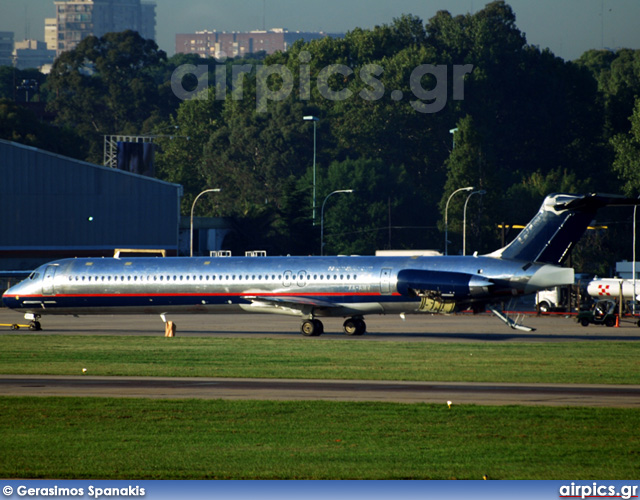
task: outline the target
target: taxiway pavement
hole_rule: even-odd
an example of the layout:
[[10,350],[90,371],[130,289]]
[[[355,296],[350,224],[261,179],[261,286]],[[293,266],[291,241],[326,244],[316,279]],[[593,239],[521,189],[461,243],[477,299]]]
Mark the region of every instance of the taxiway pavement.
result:
[[[100,377],[82,376],[69,377],[0,375],[0,395],[47,396],[242,399],[369,401],[441,403],[495,405],[563,405],[629,407],[640,407],[640,386],[462,383],[377,381],[181,378]],[[630,320],[622,323],[619,328],[596,326],[583,327],[565,315],[521,317],[521,322],[537,329],[530,333],[513,330],[489,314],[476,315],[459,314],[448,316],[418,315],[408,316],[403,320],[397,316],[367,316],[368,333],[361,337],[351,337],[342,333],[342,320],[338,318],[323,318],[326,334],[308,341],[338,340],[358,342],[377,341],[428,342],[583,342],[598,340],[640,342],[640,328]],[[168,318],[176,323],[178,336],[241,337],[248,338],[300,338],[299,319],[294,317],[263,315],[176,315]],[[127,335],[164,336],[164,326],[159,317],[136,315],[74,317],[62,316],[47,316],[41,319],[43,331],[34,332],[27,329],[11,330],[7,327],[0,327],[0,336],[9,334],[32,335]],[[19,314],[0,308],[0,324],[24,323]]]

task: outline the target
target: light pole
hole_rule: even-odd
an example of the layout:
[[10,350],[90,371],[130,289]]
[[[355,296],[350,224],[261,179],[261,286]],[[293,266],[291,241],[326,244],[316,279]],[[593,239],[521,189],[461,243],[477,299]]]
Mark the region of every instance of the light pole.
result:
[[325,204],[329,197],[335,194],[340,193],[351,193],[353,192],[352,188],[347,190],[338,190],[334,191],[327,195],[323,202],[321,210],[321,256],[323,255],[324,239],[324,210]]
[[219,188],[212,189],[208,189],[203,191],[198,194],[194,200],[191,208],[190,221],[190,257],[193,257],[193,228],[194,208],[197,201],[200,197],[206,193],[213,192],[219,192],[222,190]]
[[472,186],[456,189],[449,197],[446,204],[445,211],[445,255],[448,255],[448,209],[449,203],[452,197],[457,193],[463,191],[471,191],[475,188]]
[[637,205],[635,205],[633,215],[633,262],[632,266],[633,282],[633,292],[632,311],[635,316],[636,310],[637,298],[636,287],[636,231],[637,209]]
[[466,211],[468,202],[471,197],[475,194],[483,195],[486,194],[486,190],[477,190],[479,191],[474,191],[472,192],[468,195],[464,205],[463,216],[463,255],[466,255]]
[[312,121],[314,128],[314,139],[313,162],[313,184],[312,215],[312,223],[315,227],[316,211],[316,153],[317,131],[317,123],[319,120],[319,118],[315,116],[310,115],[302,117],[304,121]]
[[458,130],[457,126],[456,128],[450,129],[449,132],[452,136],[452,149],[455,149],[455,134]]

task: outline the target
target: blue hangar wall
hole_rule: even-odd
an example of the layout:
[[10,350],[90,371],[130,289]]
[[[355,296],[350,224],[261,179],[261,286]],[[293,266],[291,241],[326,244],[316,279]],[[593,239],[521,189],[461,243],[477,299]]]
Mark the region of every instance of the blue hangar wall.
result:
[[155,179],[81,161],[0,139],[0,270],[32,269],[37,265],[57,258],[89,256],[112,256],[115,248],[166,249],[168,255],[177,254],[182,186]]

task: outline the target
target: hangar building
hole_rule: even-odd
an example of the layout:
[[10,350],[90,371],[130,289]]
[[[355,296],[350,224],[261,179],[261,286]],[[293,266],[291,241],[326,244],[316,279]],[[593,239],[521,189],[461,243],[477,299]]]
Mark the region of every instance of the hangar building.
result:
[[113,256],[114,248],[165,249],[168,255],[177,255],[179,242],[180,206],[183,187],[155,179],[73,159],[16,143],[0,140],[0,270],[30,270],[45,262],[64,257],[101,256]]

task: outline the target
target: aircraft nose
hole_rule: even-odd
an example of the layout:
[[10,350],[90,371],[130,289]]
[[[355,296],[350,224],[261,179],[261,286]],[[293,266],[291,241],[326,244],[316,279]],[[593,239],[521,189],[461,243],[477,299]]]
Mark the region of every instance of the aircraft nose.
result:
[[17,283],[19,284],[14,285],[5,291],[2,296],[2,302],[5,307],[12,309],[18,307],[20,304],[19,298],[22,293],[22,283]]
[[3,303],[5,307],[11,307],[10,304],[10,298],[8,298],[12,295],[10,293],[13,287],[11,287],[3,293],[2,298],[2,303]]

